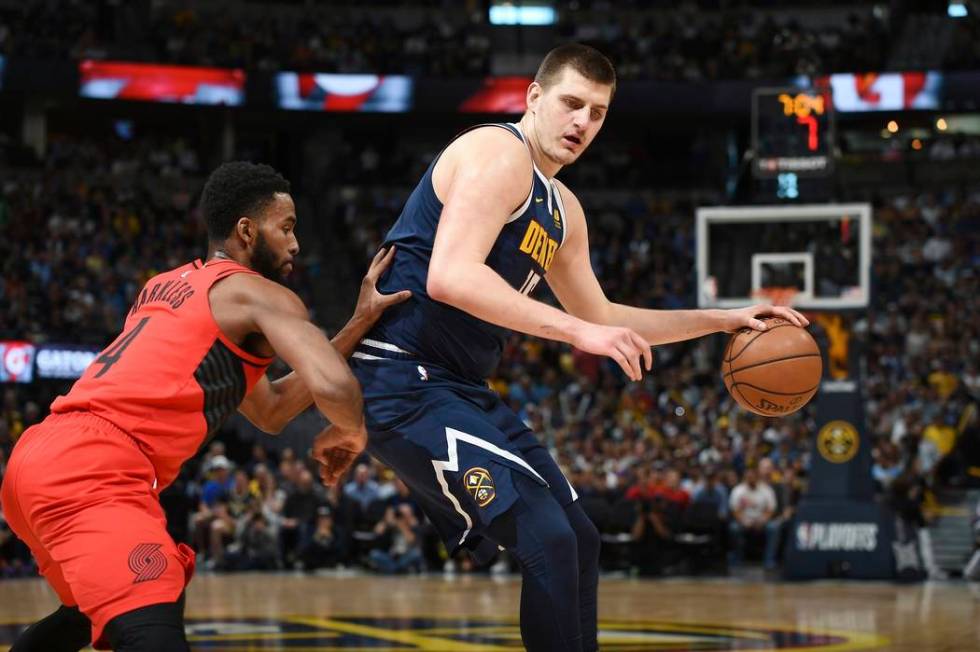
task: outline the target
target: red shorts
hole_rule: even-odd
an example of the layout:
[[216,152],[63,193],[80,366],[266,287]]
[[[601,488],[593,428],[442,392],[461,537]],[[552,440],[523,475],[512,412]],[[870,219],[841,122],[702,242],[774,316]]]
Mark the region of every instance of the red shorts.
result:
[[92,639],[101,650],[103,628],[114,617],[144,606],[177,601],[194,571],[194,554],[188,546],[176,545],[166,530],[166,520],[154,488],[155,474],[153,466],[127,434],[106,420],[86,412],[53,415],[25,432],[14,447],[0,494],[4,514],[12,530],[29,546],[44,577],[54,589],[64,605],[77,606],[92,622]]

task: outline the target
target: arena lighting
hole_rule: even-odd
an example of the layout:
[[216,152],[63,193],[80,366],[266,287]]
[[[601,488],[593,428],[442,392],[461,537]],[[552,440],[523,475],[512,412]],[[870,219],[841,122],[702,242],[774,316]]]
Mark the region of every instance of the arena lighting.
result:
[[943,118],[939,118],[936,122],[936,126],[938,130],[942,131],[946,130],[948,126],[946,120]]
[[541,5],[516,5],[512,3],[494,3],[489,9],[489,24],[496,25],[542,26],[555,24],[557,19],[557,13],[553,6]]
[[917,138],[912,141],[912,148],[915,150],[921,150],[922,148],[922,141]]
[[968,16],[968,11],[965,3],[956,1],[950,1],[948,5],[948,16],[954,18],[962,18]]
[[891,134],[897,133],[899,129],[899,124],[894,120],[890,120],[887,125],[887,129]]

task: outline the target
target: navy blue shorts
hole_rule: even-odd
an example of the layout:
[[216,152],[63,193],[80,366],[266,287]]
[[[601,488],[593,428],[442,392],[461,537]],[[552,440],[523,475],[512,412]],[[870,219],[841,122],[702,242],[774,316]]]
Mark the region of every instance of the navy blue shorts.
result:
[[363,387],[369,453],[392,469],[403,480],[443,538],[451,554],[464,545],[482,559],[497,548],[482,538],[485,530],[494,518],[508,511],[520,494],[512,478],[514,473],[524,474],[543,487],[548,487],[560,506],[566,506],[578,497],[548,451],[520,419],[488,386],[464,380],[446,369],[416,360],[410,355],[362,345],[351,359],[351,368]]

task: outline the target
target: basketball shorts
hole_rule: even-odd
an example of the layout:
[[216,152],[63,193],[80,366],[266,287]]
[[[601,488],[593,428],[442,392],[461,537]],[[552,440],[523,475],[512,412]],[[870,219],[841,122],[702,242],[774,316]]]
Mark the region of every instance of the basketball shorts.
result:
[[187,545],[176,545],[166,531],[165,517],[155,491],[155,470],[133,439],[110,422],[90,413],[77,412],[51,416],[25,432],[13,449],[0,495],[3,512],[13,532],[29,546],[43,575],[65,606],[77,606],[92,622],[92,639],[97,649],[108,649],[102,639],[103,628],[114,617],[147,605],[177,601],[194,571],[194,553]]
[[466,381],[442,367],[414,360],[410,355],[365,348],[353,356],[350,366],[363,387],[369,454],[393,469],[406,485],[441,535],[451,555],[464,546],[472,551],[478,561],[485,561],[497,552],[497,545],[482,536],[494,518],[506,512],[520,496],[513,474],[522,474],[549,489],[561,507],[577,500],[577,495],[546,448],[509,407],[488,386]]

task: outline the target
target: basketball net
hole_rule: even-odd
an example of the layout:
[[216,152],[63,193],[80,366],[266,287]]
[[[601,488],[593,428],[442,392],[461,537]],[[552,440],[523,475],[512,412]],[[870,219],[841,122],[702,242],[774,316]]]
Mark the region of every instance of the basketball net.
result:
[[795,298],[799,291],[796,287],[790,286],[788,287],[761,287],[753,293],[753,297],[764,303],[779,306],[789,306],[793,304]]

